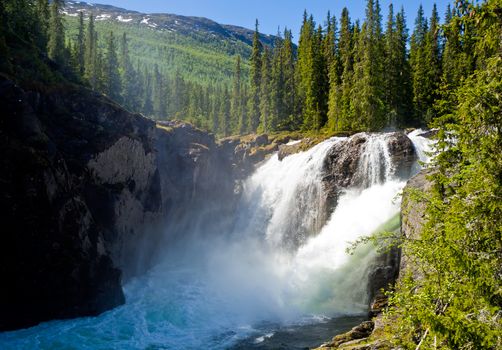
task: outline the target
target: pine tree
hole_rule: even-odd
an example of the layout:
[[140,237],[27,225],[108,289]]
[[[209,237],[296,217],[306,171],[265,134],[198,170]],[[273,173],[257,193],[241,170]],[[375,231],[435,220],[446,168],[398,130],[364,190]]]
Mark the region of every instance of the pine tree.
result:
[[283,70],[284,66],[283,61],[283,44],[284,40],[282,38],[279,29],[277,35],[274,45],[270,66],[270,105],[269,128],[270,131],[274,131],[278,130],[279,122],[286,119],[284,105],[284,75]]
[[428,107],[428,96],[427,81],[426,50],[425,46],[428,29],[428,23],[424,16],[423,8],[420,4],[415,23],[415,28],[411,37],[410,48],[410,62],[412,79],[414,112],[416,123],[421,124],[425,123],[425,117]]
[[121,102],[121,82],[119,70],[119,64],[117,54],[117,47],[113,33],[114,32],[110,32],[107,42],[107,49],[106,60],[104,66],[104,93],[117,102]]
[[146,67],[143,67],[144,87],[143,91],[144,89],[143,103],[142,110],[145,115],[150,116],[153,114],[153,106],[152,95],[153,85],[152,80],[153,80],[151,75],[148,71]]
[[251,58],[250,85],[250,98],[248,103],[249,119],[249,131],[256,132],[260,121],[260,102],[261,80],[261,65],[262,45],[259,39],[258,20],[256,20],[255,27],[255,32],[253,38],[253,45]]
[[363,25],[359,39],[356,53],[358,60],[354,69],[355,71],[352,102],[354,107],[355,114],[358,118],[356,124],[356,128],[360,128],[368,130],[378,130],[384,127],[387,123],[385,109],[383,83],[383,41],[381,27],[381,19],[379,1],[367,0],[366,19]]
[[264,52],[262,56],[262,61],[261,66],[262,70],[261,74],[260,107],[260,130],[264,132],[270,132],[271,102],[271,92],[270,85],[271,87],[270,70],[271,72],[270,63],[270,56],[269,51],[267,47],[265,47]]
[[399,66],[398,75],[398,82],[396,86],[399,87],[396,92],[397,94],[395,99],[397,116],[398,118],[397,122],[398,126],[402,127],[410,124],[410,117],[412,117],[413,108],[412,103],[412,85],[407,50],[408,34],[408,30],[406,26],[406,22],[404,8],[402,7],[400,12],[396,16],[396,34],[398,39],[397,44],[396,64]]
[[49,29],[48,52],[48,56],[60,65],[64,64],[65,48],[65,39],[63,19],[60,13],[64,6],[64,0],[53,0],[50,6],[50,18]]
[[304,22],[301,31],[298,52],[298,66],[299,90],[303,107],[303,128],[306,130],[314,130],[318,131],[325,123],[327,115],[327,102],[328,90],[327,69],[326,62],[323,50],[323,32],[320,26],[316,29],[312,15],[308,19],[304,14]]
[[220,113],[221,121],[220,119],[221,130],[224,136],[226,136],[230,135],[230,113],[229,94],[228,89],[225,85],[220,103]]
[[293,47],[291,30],[285,29],[284,34],[284,41],[281,50],[283,82],[282,103],[284,110],[282,116],[279,115],[278,125],[279,129],[298,129],[301,123],[299,116],[298,107],[296,79],[295,73],[296,69],[295,64],[295,56]]
[[424,118],[427,123],[431,122],[434,116],[434,102],[438,97],[439,88],[441,73],[440,51],[439,34],[439,18],[435,4],[434,4],[431,17],[429,23],[429,28],[425,38],[424,51],[424,56],[426,67],[426,84],[425,89],[427,98],[425,100]]
[[120,63],[120,74],[122,85],[122,89],[121,94],[122,94],[124,103],[129,109],[137,111],[140,104],[138,91],[140,90],[138,77],[136,72],[130,61],[129,51],[128,44],[128,39],[126,33],[124,32],[121,39],[120,48],[120,55],[119,59]]
[[79,25],[77,39],[76,57],[78,72],[83,78],[85,71],[85,38],[84,15],[81,10],[79,13]]
[[[331,96],[330,115],[332,128],[337,131],[345,131],[350,130],[353,122],[353,118],[351,106],[351,98],[353,78],[354,54],[354,44],[358,38],[358,28],[355,32],[351,23],[348,10],[345,7],[342,11],[340,23],[339,48],[339,62],[340,66],[337,71],[332,72],[334,86]],[[340,75],[339,88],[336,88],[337,76]],[[331,68],[336,70],[336,67]]]
[[392,126],[402,126],[406,118],[408,118],[411,111],[410,88],[410,80],[406,46],[407,38],[407,31],[405,21],[404,8],[394,17],[393,5],[389,5],[389,13],[385,36],[385,51],[384,60],[385,68],[384,72],[385,94],[385,101],[389,124]]
[[40,49],[44,51],[47,49],[49,33],[49,25],[51,12],[50,11],[49,4],[48,0],[37,0],[35,4],[36,8],[37,26],[36,30],[39,32],[35,33],[37,41],[37,45]]
[[[159,69],[157,64],[155,64],[153,74],[152,94],[153,110],[153,114],[156,119],[164,119],[166,115],[166,104],[165,106],[166,97],[164,79]],[[193,109],[191,112],[192,117],[197,114]]]
[[235,130],[237,134],[244,134],[248,128],[247,121],[241,112],[242,108],[241,103],[242,105],[241,92],[242,87],[241,76],[241,58],[239,54],[236,59],[234,74],[232,89],[231,114],[233,120],[237,121],[235,128],[230,128]]
[[[305,10],[303,17],[303,21],[300,33],[298,49],[298,56],[296,68],[297,70],[297,90],[298,102],[301,107],[301,114],[303,114],[303,119],[307,118],[306,113],[306,105],[307,95],[311,94],[312,87],[313,87],[312,79],[313,59],[312,54],[313,47],[314,25],[312,16],[309,18],[307,13]],[[311,119],[311,116],[307,117]]]
[[89,18],[89,22],[87,28],[87,34],[85,37],[85,72],[84,76],[89,82],[91,86],[94,90],[97,90],[97,84],[99,72],[97,65],[97,34],[95,30],[94,23],[94,17],[92,13]]

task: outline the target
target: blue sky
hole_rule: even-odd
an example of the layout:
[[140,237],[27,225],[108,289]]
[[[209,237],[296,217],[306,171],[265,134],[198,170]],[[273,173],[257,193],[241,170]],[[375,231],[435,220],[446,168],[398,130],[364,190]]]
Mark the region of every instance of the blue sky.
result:
[[[255,18],[259,18],[260,26],[260,31],[267,34],[276,34],[278,26],[291,28],[296,42],[298,35],[304,9],[313,14],[317,23],[324,23],[328,10],[338,18],[343,7],[347,7],[352,19],[363,19],[366,1],[361,0],[244,0],[125,0],[90,0],[90,2],[110,4],[132,10],[149,13],[156,12],[177,14],[181,15],[206,17],[223,24],[232,24],[254,29]],[[393,0],[395,10],[404,6],[409,28],[411,32],[418,7],[421,2],[409,0]],[[432,10],[433,2],[437,4],[440,17],[443,18],[447,3],[452,2],[447,0],[439,0],[435,1],[422,1],[426,16],[429,17]],[[390,0],[380,0],[385,24],[387,10]]]

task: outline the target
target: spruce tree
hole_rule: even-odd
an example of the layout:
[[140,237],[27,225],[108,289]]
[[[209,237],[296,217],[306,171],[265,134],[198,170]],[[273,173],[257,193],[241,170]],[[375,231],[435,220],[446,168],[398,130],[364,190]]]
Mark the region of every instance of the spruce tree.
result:
[[223,94],[221,99],[220,102],[220,116],[221,118],[220,123],[221,127],[221,131],[224,136],[229,136],[231,131],[230,126],[230,112],[229,95],[228,88],[226,85],[223,90]]
[[260,131],[267,132],[271,131],[270,130],[271,104],[271,92],[270,85],[271,87],[270,70],[270,56],[269,51],[267,47],[265,47],[264,52],[262,56],[262,61],[261,66],[262,70],[261,74],[260,107]]
[[77,61],[78,72],[82,77],[84,76],[85,68],[85,38],[84,15],[82,11],[79,11],[79,25],[77,39],[77,47],[76,54],[77,52],[77,57],[76,61]]
[[129,109],[137,111],[140,104],[138,91],[140,90],[139,86],[139,82],[136,71],[130,61],[129,49],[128,44],[128,39],[126,33],[124,32],[121,39],[120,46],[120,55],[119,59],[120,65],[120,74],[122,85],[122,89],[121,94],[122,94],[124,103]]
[[427,123],[431,122],[434,116],[434,102],[438,97],[438,92],[441,74],[440,50],[439,35],[439,18],[435,4],[434,4],[431,17],[429,23],[428,31],[426,35],[424,47],[424,56],[426,67],[426,75],[425,86],[426,96],[424,110],[424,118]]
[[[339,48],[339,58],[340,66],[338,71],[332,74],[340,75],[340,87],[338,90],[335,86],[331,95],[331,109],[330,114],[332,121],[332,128],[337,131],[346,131],[351,130],[353,119],[351,104],[352,88],[354,71],[354,44],[358,39],[358,29],[354,30],[350,20],[348,9],[344,8],[342,11],[340,23]],[[336,80],[333,82],[336,84]]]
[[396,92],[397,94],[395,99],[397,116],[398,118],[397,122],[398,126],[402,127],[410,124],[410,118],[412,118],[413,109],[412,102],[412,86],[407,49],[408,35],[408,30],[406,26],[406,22],[404,8],[402,7],[400,12],[396,16],[396,34],[398,39],[397,44],[396,62],[399,68],[398,72],[398,81],[397,86],[399,87]]
[[64,6],[64,0],[53,0],[50,6],[49,38],[48,43],[48,54],[49,58],[53,60],[60,65],[64,64],[65,50],[65,39],[63,19],[60,12]]
[[310,95],[313,85],[312,79],[313,61],[313,47],[314,25],[312,16],[309,18],[307,13],[305,10],[303,17],[303,22],[301,27],[298,48],[298,55],[296,68],[297,72],[297,95],[299,104],[301,108],[300,114],[302,114],[302,123],[304,118],[312,119],[310,115],[307,117],[306,108],[307,110],[306,104],[307,96]]
[[97,90],[98,71],[97,62],[97,34],[95,30],[94,23],[94,16],[92,12],[89,18],[89,22],[87,28],[87,34],[85,37],[85,53],[84,57],[85,61],[85,72],[84,76],[89,82],[91,86],[94,90]]
[[248,127],[247,122],[242,113],[242,105],[241,91],[242,87],[241,76],[241,58],[239,54],[236,58],[232,88],[231,107],[231,113],[232,119],[236,121],[236,126],[235,130],[237,134],[244,134]]
[[[152,96],[153,110],[153,114],[156,119],[164,119],[166,115],[166,107],[165,102],[166,100],[165,85],[163,76],[160,71],[157,64],[155,64],[153,73]],[[197,114],[193,109],[191,112],[192,116]],[[194,99],[195,101],[198,99]]]
[[253,44],[251,57],[250,86],[250,98],[248,104],[248,109],[249,127],[247,131],[256,132],[260,121],[260,102],[261,80],[262,45],[259,39],[258,20],[256,20],[255,26],[255,30],[253,38]]
[[402,9],[395,17],[392,4],[389,7],[389,13],[385,35],[384,76],[385,92],[385,101],[388,121],[391,126],[400,126],[404,125],[406,118],[409,118],[410,108],[410,80],[406,46],[407,40],[407,31],[405,21],[404,9]]
[[368,0],[366,11],[366,20],[363,25],[357,47],[357,62],[355,68],[355,73],[352,99],[355,113],[357,118],[356,127],[367,130],[378,130],[382,128],[387,124],[384,100],[383,79],[383,44],[380,9],[378,1]]
[[413,103],[414,107],[415,123],[420,124],[425,124],[425,117],[428,107],[428,97],[429,91],[427,87],[427,69],[426,50],[425,46],[428,29],[428,24],[426,19],[424,16],[423,8],[420,4],[415,22],[415,27],[411,37],[410,48],[410,62],[412,79],[413,93]]
[[119,70],[119,65],[117,53],[117,47],[115,39],[113,32],[110,32],[107,41],[107,47],[106,60],[104,66],[104,91],[109,97],[118,102],[122,101],[121,100],[121,82]]
[[35,28],[39,33],[35,33],[37,42],[37,46],[43,51],[47,50],[48,41],[49,35],[49,29],[50,19],[51,13],[48,0],[36,0],[35,6],[36,6],[37,28]]
[[284,109],[283,114],[279,116],[278,124],[280,129],[297,129],[301,123],[298,110],[297,88],[296,84],[297,82],[295,74],[296,68],[296,63],[292,40],[292,35],[291,30],[285,29],[284,34],[284,41],[281,49],[283,81],[282,104]]

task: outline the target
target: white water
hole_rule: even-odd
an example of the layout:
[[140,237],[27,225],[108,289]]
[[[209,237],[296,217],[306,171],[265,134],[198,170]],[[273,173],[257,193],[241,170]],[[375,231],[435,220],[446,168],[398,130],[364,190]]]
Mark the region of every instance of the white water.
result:
[[[125,305],[97,317],[50,322],[25,330],[0,334],[0,349],[173,349],[228,348],[240,340],[252,337],[258,344],[271,338],[279,324],[308,324],[324,322],[326,318],[342,314],[357,314],[366,312],[366,286],[367,268],[375,254],[370,247],[364,247],[351,256],[344,251],[350,242],[364,235],[369,235],[399,211],[399,200],[397,196],[406,182],[392,178],[392,166],[384,135],[370,135],[357,171],[366,179],[363,188],[347,190],[340,198],[338,206],[325,223],[320,213],[325,209],[321,181],[323,160],[333,144],[343,140],[339,138],[330,139],[305,152],[286,157],[281,163],[275,154],[246,181],[234,231],[230,235],[208,236],[193,242],[180,242],[166,251],[166,259],[144,276],[130,282],[124,287],[127,301]],[[415,134],[412,139],[422,160],[429,143]]]

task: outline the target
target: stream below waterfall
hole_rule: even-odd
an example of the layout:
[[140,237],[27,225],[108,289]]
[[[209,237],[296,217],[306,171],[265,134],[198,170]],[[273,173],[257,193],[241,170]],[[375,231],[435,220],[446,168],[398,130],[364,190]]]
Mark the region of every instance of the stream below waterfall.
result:
[[[360,158],[359,172],[363,173],[365,186],[343,191],[333,212],[323,221],[320,215],[322,204],[322,172],[324,159],[332,146],[344,138],[331,138],[304,152],[291,155],[280,161],[277,154],[269,158],[245,181],[232,232],[222,235],[200,237],[196,240],[179,241],[166,248],[165,258],[145,275],[131,280],[124,286],[126,304],[95,317],[46,322],[29,329],[0,333],[0,349],[229,349],[302,349],[317,346],[338,333],[348,330],[365,319],[367,311],[367,287],[368,267],[376,254],[370,246],[359,247],[352,256],[345,253],[351,242],[362,236],[371,234],[399,213],[400,200],[398,195],[406,183],[406,179],[394,178],[385,133],[370,135]],[[426,162],[430,143],[416,131],[409,135],[421,160]]]

